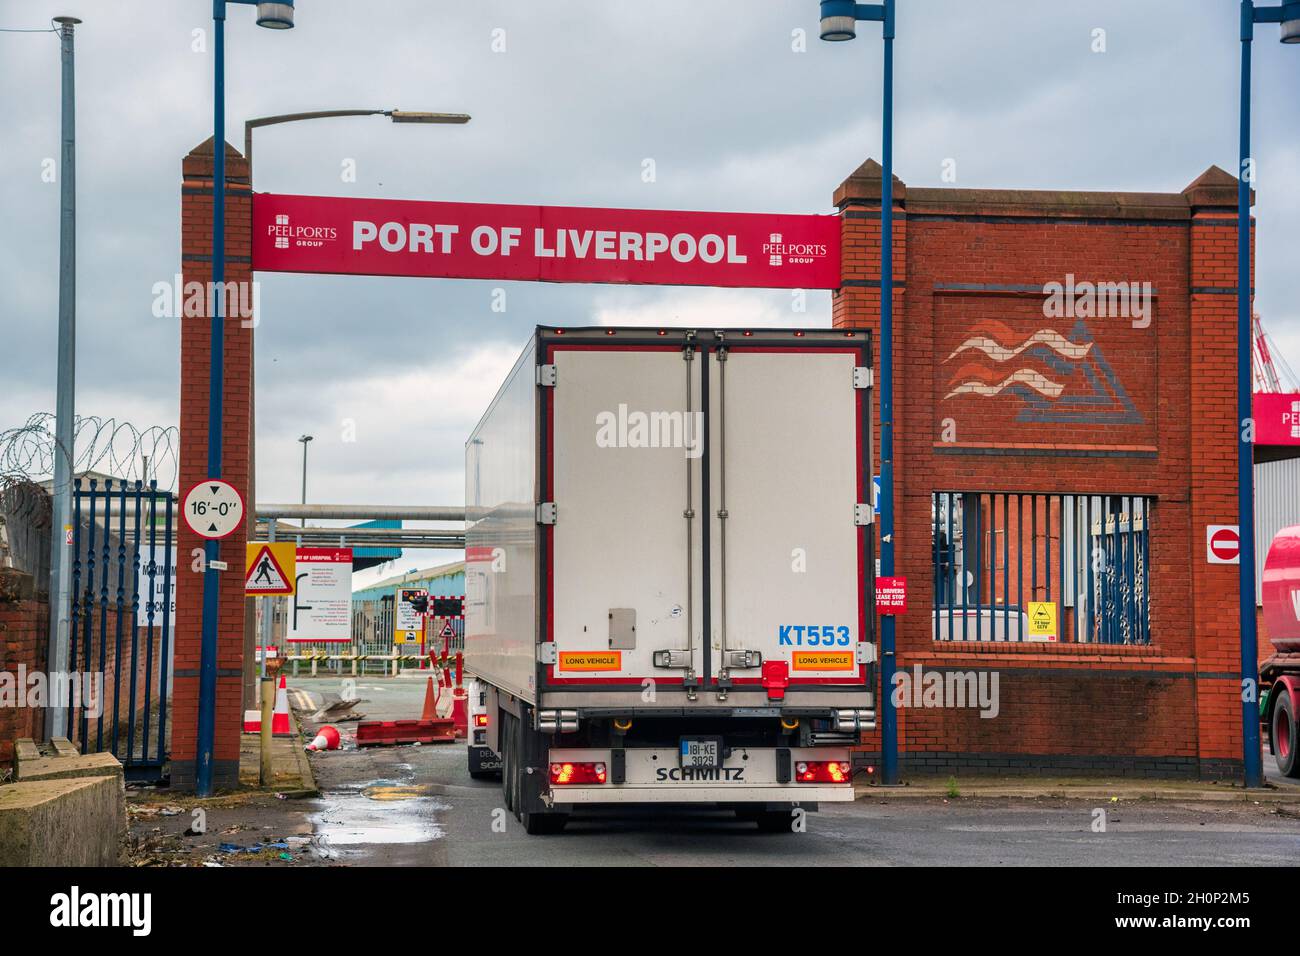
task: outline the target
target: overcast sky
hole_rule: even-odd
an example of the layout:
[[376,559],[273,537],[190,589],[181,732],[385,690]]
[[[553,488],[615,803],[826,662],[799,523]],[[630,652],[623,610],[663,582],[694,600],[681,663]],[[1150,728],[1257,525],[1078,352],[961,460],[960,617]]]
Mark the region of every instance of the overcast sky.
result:
[[[820,43],[815,0],[658,0],[650,5],[591,0],[375,0],[366,4],[301,0],[293,31],[259,30],[250,7],[231,5],[227,29],[227,139],[242,150],[244,118],[309,109],[394,108],[471,113],[466,127],[395,126],[380,118],[337,119],[263,129],[256,134],[255,189],[271,192],[466,201],[775,212],[831,212],[832,189],[868,156],[880,156],[880,28],[865,23],[855,44]],[[896,173],[911,186],[939,186],[945,159],[956,160],[957,186],[1179,191],[1212,163],[1232,171],[1237,163],[1238,3],[1228,0],[900,0],[896,49]],[[806,315],[792,315],[788,292],[262,274],[258,342],[258,499],[298,500],[301,432],[313,433],[309,494],[313,501],[456,505],[463,501],[463,442],[535,324],[829,324],[830,293],[812,293]],[[78,15],[78,414],[127,419],[139,427],[177,423],[178,323],[152,317],[153,286],[179,271],[179,159],[210,134],[213,86],[208,0],[0,0],[0,28],[41,28],[58,14]],[[53,34],[0,33],[0,207],[4,248],[0,260],[0,430],[54,407],[59,186],[42,181],[42,162],[59,154],[59,43]],[[1254,143],[1259,173],[1257,307],[1291,365],[1300,370],[1300,48],[1280,45],[1275,24],[1257,27]],[[497,286],[507,289],[506,313],[490,308]],[[343,420],[356,420],[356,442],[343,442]],[[346,160],[356,161],[356,182],[340,178]],[[1105,53],[1092,52],[1097,28],[1105,30]],[[642,181],[645,159],[655,161],[655,182]]]

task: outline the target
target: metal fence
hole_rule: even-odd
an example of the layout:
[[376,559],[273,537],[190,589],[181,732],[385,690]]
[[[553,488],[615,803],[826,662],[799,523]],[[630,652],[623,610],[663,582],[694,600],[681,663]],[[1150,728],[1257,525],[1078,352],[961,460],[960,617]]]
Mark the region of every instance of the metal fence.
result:
[[74,481],[73,505],[69,669],[74,674],[98,675],[101,690],[95,707],[83,698],[78,707],[69,702],[69,734],[84,752],[112,752],[122,763],[129,779],[160,778],[168,753],[168,704],[172,670],[175,594],[174,497],[153,482],[83,479]]
[[944,491],[932,494],[933,611],[932,630],[935,641],[1049,641],[1109,644],[1150,644],[1150,523],[1155,499],[1143,496]]

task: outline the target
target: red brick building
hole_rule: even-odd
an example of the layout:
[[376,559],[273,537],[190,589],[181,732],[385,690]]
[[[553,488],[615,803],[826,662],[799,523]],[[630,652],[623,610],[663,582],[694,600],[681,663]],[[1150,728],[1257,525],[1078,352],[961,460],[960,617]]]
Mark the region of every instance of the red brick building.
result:
[[[909,675],[997,675],[997,716],[904,693],[899,715],[901,766],[905,772],[1016,771],[1218,776],[1238,773],[1241,764],[1236,567],[1206,563],[1206,524],[1235,524],[1235,179],[1213,166],[1182,192],[1163,194],[910,188],[895,179],[894,345],[896,573],[909,579],[909,611],[897,619],[897,667]],[[834,301],[835,325],[878,328],[881,169],[869,160],[833,194],[843,218],[844,282]],[[1029,601],[1054,605],[1054,640],[1024,640]],[[1122,312],[1119,282],[1149,293],[1143,314]],[[880,738],[869,735],[866,760]]]

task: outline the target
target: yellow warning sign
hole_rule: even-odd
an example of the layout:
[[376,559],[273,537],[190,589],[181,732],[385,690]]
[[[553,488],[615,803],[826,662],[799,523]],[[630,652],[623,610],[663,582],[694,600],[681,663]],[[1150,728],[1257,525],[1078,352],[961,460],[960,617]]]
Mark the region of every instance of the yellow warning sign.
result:
[[852,671],[856,667],[853,651],[793,651],[791,665],[794,671]]
[[621,651],[588,651],[584,652],[561,652],[558,658],[560,671],[594,672],[622,670]]
[[289,595],[295,593],[296,579],[296,546],[294,542],[247,542],[246,547],[246,565],[245,592],[249,596]]
[[1028,639],[1039,641],[1058,641],[1058,615],[1056,602],[1028,602],[1027,606],[1028,616]]

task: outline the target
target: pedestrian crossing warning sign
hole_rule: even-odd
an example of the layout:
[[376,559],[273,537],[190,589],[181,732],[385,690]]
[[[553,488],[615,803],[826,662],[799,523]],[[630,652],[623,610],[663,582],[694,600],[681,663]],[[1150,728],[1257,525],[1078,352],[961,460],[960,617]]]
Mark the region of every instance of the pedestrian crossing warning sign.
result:
[[246,546],[246,566],[245,595],[265,596],[294,594],[296,579],[295,543],[291,542],[249,542]]

